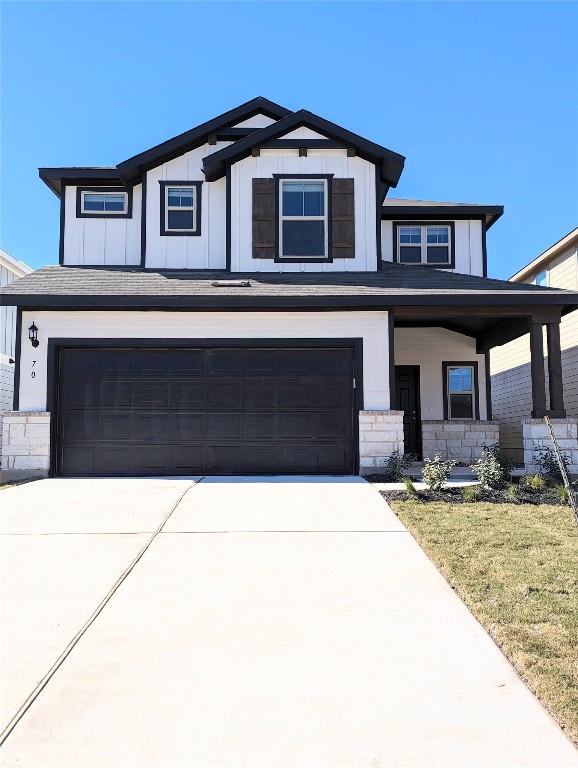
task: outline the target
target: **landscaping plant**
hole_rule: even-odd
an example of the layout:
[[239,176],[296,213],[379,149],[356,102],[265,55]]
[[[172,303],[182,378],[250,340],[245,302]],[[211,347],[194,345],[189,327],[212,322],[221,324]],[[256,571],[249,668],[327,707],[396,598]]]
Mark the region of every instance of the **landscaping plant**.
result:
[[482,448],[482,456],[470,467],[480,482],[484,487],[497,490],[503,488],[507,481],[511,470],[511,466],[508,461],[504,458],[497,443],[489,446],[485,445]]
[[474,503],[479,500],[480,492],[478,486],[465,486],[462,490],[462,494],[463,498],[466,503]]
[[534,474],[532,475],[527,475],[520,478],[520,484],[524,489],[534,493],[542,493],[546,487],[546,480],[544,476],[539,474]]
[[[553,449],[548,447],[534,450],[533,462],[539,466],[542,474],[546,476],[549,481],[553,483],[562,483],[563,479],[559,464],[555,453]],[[567,454],[561,450],[561,458],[568,475],[569,460]]]
[[408,495],[414,498],[418,498],[418,493],[413,482],[411,478],[406,475],[403,479],[406,491]]
[[423,480],[430,490],[435,491],[440,491],[448,480],[452,470],[456,463],[454,460],[444,460],[438,451],[432,459],[425,457],[422,473]]
[[413,461],[413,456],[409,454],[405,454],[401,455],[396,449],[386,460],[381,474],[386,482],[398,482],[403,480],[404,472],[411,464]]

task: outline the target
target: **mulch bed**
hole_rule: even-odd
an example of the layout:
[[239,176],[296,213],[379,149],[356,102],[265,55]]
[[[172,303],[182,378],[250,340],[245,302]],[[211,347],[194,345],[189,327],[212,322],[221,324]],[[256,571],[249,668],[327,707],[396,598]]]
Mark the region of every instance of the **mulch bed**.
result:
[[[487,489],[478,486],[476,501],[489,502],[497,504],[520,505],[528,504],[533,505],[545,504],[566,506],[568,504],[561,500],[559,494],[549,487],[540,493],[528,491],[519,488],[516,497],[509,496],[504,491]],[[448,488],[440,491],[422,490],[416,491],[416,495],[411,494],[404,490],[380,491],[381,495],[387,500],[433,502],[445,502],[453,504],[472,503],[472,499],[468,500],[464,497],[462,488]]]

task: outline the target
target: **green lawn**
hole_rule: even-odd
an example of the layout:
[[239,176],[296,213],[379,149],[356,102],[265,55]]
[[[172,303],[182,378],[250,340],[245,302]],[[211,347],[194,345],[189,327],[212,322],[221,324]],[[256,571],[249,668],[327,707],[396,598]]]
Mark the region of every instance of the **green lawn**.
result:
[[507,506],[481,502],[473,504],[423,503],[412,501],[391,501],[390,505],[481,623],[485,627],[533,690],[573,740],[578,744],[578,531],[569,509],[561,506]]

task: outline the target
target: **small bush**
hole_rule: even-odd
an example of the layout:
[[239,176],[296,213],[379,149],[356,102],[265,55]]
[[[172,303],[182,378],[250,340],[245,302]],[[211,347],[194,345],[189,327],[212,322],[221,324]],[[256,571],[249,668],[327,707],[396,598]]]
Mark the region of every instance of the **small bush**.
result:
[[543,493],[546,487],[546,481],[543,475],[537,474],[532,475],[527,475],[520,478],[520,484],[524,489],[529,491],[533,493]]
[[562,482],[555,485],[552,489],[561,502],[567,504],[570,500],[568,491]]
[[498,444],[488,446],[484,445],[482,449],[482,456],[470,467],[481,483],[485,487],[493,489],[498,489],[503,488],[506,483],[511,467],[509,463],[503,457]]
[[[533,462],[541,467],[541,473],[546,476],[549,481],[553,483],[561,483],[563,479],[555,452],[552,448],[546,447],[534,450]],[[561,451],[561,458],[568,474],[569,458],[565,452]]]
[[449,478],[452,470],[456,463],[454,460],[444,460],[439,452],[431,459],[425,457],[422,473],[424,483],[433,491],[437,491],[441,490]]
[[504,494],[505,496],[513,501],[518,501],[520,494],[520,489],[518,485],[513,483],[508,485],[505,489]]
[[400,454],[396,449],[386,460],[383,469],[381,473],[384,477],[386,482],[397,482],[403,479],[404,472],[411,464],[413,460],[413,456],[409,454],[400,455]]
[[464,486],[462,490],[462,495],[465,502],[469,503],[473,503],[478,501],[480,497],[480,490],[478,486]]
[[411,478],[407,476],[403,478],[403,482],[405,486],[406,491],[411,497],[417,498],[418,494],[417,490]]

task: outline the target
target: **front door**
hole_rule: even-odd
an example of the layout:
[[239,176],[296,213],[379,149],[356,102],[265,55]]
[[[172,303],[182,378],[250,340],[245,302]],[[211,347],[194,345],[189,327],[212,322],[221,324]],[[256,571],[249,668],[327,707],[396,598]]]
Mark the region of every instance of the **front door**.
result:
[[404,412],[403,422],[404,426],[404,452],[414,454],[419,460],[421,456],[421,431],[420,408],[419,366],[396,366],[396,409]]

